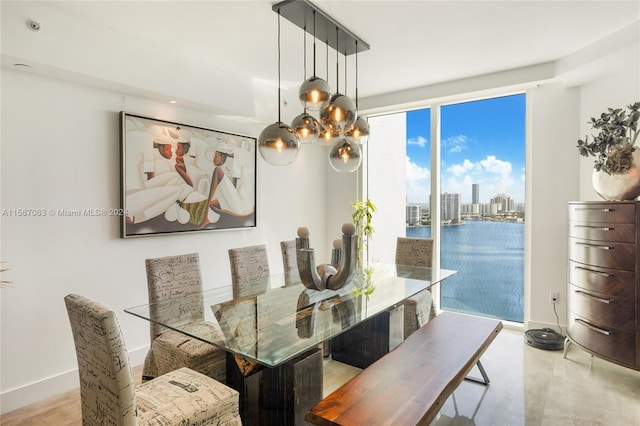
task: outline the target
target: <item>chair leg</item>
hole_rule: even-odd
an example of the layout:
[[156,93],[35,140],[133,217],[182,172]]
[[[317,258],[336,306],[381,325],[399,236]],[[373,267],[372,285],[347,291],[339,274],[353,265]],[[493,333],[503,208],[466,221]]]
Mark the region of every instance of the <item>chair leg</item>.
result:
[[490,384],[490,380],[483,367],[480,360],[479,359],[476,363],[476,364],[482,376],[482,379],[470,376],[465,377],[465,381],[466,380],[482,384],[486,386]]

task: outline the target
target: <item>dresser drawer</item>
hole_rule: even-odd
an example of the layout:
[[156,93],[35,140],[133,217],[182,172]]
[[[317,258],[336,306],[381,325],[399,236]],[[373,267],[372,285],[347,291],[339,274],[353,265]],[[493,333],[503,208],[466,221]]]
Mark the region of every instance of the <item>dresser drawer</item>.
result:
[[628,243],[606,242],[597,242],[573,238],[569,238],[569,259],[581,263],[589,265],[605,267],[612,269],[631,271],[635,271],[636,257],[636,245]]
[[616,270],[569,261],[569,282],[574,285],[589,291],[600,293],[604,295],[617,295],[633,301],[635,297],[635,273],[631,271]]
[[636,229],[635,224],[629,223],[607,223],[583,222],[569,221],[569,236],[572,237],[591,240],[636,243]]
[[588,222],[619,223],[635,223],[635,213],[636,203],[610,203],[569,203],[569,221]]
[[592,321],[602,327],[609,329],[616,328],[623,331],[633,333],[635,332],[635,302],[634,298],[629,298],[622,294],[606,295],[586,290],[573,285],[569,285],[568,299],[570,310],[579,316],[591,322]]
[[624,332],[620,330],[611,328],[604,328],[579,316],[569,311],[568,336],[575,342],[590,351],[612,361],[635,369],[635,333]]

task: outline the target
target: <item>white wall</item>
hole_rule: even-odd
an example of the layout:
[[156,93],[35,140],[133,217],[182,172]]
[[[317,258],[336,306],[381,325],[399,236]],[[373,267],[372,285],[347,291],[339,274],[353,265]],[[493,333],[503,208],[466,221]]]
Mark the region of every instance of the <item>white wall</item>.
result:
[[[640,45],[635,43],[635,55],[625,55],[622,62],[607,74],[582,86],[580,92],[580,129],[579,138],[584,139],[585,135],[594,135],[590,122],[590,117],[597,117],[608,108],[626,108],[627,105],[640,101]],[[593,170],[593,161],[595,157],[581,158],[580,177],[580,200],[602,200],[593,189],[591,182]]]
[[367,175],[367,195],[376,206],[377,211],[374,215],[372,222],[375,231],[369,244],[369,259],[380,262],[391,263],[395,262],[396,237],[405,237],[406,228],[406,113],[398,113],[373,117],[370,120],[371,136],[367,146],[368,152],[368,167],[372,172]]
[[[230,284],[228,248],[266,243],[272,272],[282,272],[279,241],[295,238],[298,226],[307,226],[321,236],[326,230],[324,205],[327,169],[324,148],[304,145],[295,164],[288,167],[273,167],[258,158],[257,211],[258,228],[126,239],[119,239],[119,217],[1,217],[1,257],[11,269],[1,276],[14,282],[12,287],[1,289],[1,381],[3,413],[78,386],[75,352],[63,298],[66,294],[75,292],[97,300],[113,308],[118,313],[133,365],[141,364],[148,344],[148,323],[122,312],[124,308],[145,303],[147,298],[144,258],[191,252],[200,253],[204,284],[207,289]],[[2,68],[1,209],[37,208],[46,209],[119,208],[119,111],[123,110],[192,125],[256,137],[260,131],[240,121],[226,121],[208,113],[123,95]],[[322,237],[314,241],[320,262],[328,260],[330,251]]]
[[562,325],[566,322],[567,238],[568,201],[579,199],[579,156],[575,146],[578,135],[579,89],[567,89],[560,83],[539,87],[527,91],[528,127],[527,155],[526,222],[526,250],[529,254],[525,284],[525,328],[537,328],[543,326],[555,326],[556,322],[552,304],[548,303],[550,291],[560,292],[560,303],[555,306]]

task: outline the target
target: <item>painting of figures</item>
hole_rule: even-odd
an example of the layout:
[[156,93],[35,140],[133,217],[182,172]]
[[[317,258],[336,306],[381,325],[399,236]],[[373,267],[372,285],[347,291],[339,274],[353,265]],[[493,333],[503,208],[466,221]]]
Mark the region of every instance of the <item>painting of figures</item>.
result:
[[256,227],[256,142],[255,138],[197,127],[121,112],[121,151],[122,207],[124,211],[121,226],[121,238],[175,233],[252,227]]

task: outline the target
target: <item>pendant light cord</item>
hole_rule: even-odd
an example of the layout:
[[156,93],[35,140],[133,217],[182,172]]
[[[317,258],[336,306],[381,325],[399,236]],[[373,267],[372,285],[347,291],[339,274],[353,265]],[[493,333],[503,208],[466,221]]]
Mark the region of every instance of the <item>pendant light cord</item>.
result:
[[[307,79],[306,74],[307,76],[307,69],[306,64],[307,60],[306,37],[306,25],[304,26],[303,37],[303,56],[304,60],[303,64],[304,64],[303,70],[304,74],[303,77],[303,81]],[[314,50],[314,57],[315,55],[315,48]],[[314,60],[315,62],[315,57]],[[314,72],[315,74],[315,69]]]
[[345,96],[348,96],[348,88],[347,67],[348,69],[347,58],[346,48],[345,46],[344,61],[344,70],[345,68],[344,75],[344,80],[345,92]]
[[[316,74],[316,12],[314,9],[313,14],[313,33],[314,37],[313,52],[313,75],[315,78]],[[306,59],[305,62],[306,64]]]
[[339,40],[338,33],[339,29],[336,25],[336,93],[340,93],[339,86],[339,60],[338,56],[339,52]]
[[281,75],[280,64],[281,60],[280,37],[280,9],[278,9],[278,18],[277,37],[278,41],[277,45],[278,49],[278,122],[281,123]]
[[355,67],[356,75],[356,80],[355,85],[356,83],[355,92],[355,98],[356,110],[358,110],[358,42],[356,39],[355,44],[355,53],[356,69]]

